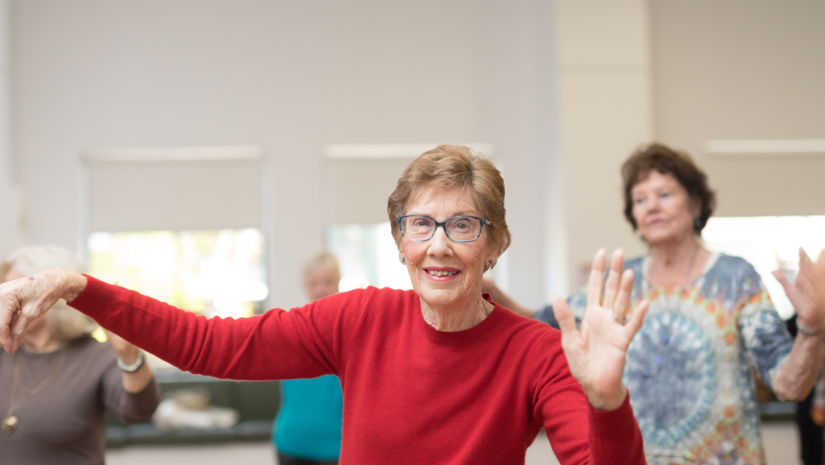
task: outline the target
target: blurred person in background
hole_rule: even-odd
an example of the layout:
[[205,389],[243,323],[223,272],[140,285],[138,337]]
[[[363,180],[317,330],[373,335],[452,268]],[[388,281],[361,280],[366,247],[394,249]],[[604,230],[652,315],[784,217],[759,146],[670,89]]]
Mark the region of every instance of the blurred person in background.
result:
[[[110,412],[125,423],[149,422],[159,400],[159,391],[143,353],[136,347],[111,333],[107,334],[109,344],[100,343],[89,335],[97,326],[91,318],[67,306],[64,300],[55,303],[47,314],[33,321],[15,354],[0,353],[0,413],[3,431],[0,435],[0,464],[103,464],[105,459],[106,411]],[[76,256],[66,249],[55,246],[33,246],[19,249],[0,263],[1,281],[10,281],[55,267],[84,273],[84,267]]]
[[[281,408],[275,422],[275,428],[272,440],[277,450],[278,464],[283,465],[337,465],[340,454],[342,432],[343,396],[339,378],[333,375],[327,375],[314,379],[303,379],[287,380],[282,382],[282,401]],[[334,256],[328,252],[321,252],[308,263],[304,270],[304,289],[311,302],[339,293],[340,273],[338,263]]]
[[[688,155],[661,144],[651,144],[632,154],[622,167],[625,218],[649,248],[649,254],[629,261],[613,260],[607,283],[616,281],[623,270],[633,270],[632,301],[648,300],[649,308],[643,326],[628,349],[623,381],[634,394],[631,404],[644,436],[646,458],[649,464],[695,463],[764,464],[757,405],[751,365],[781,399],[802,400],[810,393],[820,368],[825,325],[825,295],[816,296],[817,273],[825,275],[823,259],[815,266],[800,249],[800,272],[794,286],[780,273],[775,273],[796,309],[801,336],[792,339],[754,268],[743,259],[706,250],[700,236],[715,207],[715,197],[704,174]],[[497,303],[554,326],[559,326],[552,305],[535,312],[515,302],[485,279],[485,288]],[[578,320],[586,317],[585,289],[567,300]]]
[[[311,378],[333,373],[340,378],[345,402],[340,463],[345,464],[524,464],[527,448],[544,428],[560,464],[635,464],[644,463],[642,436],[631,409],[629,392],[622,381],[626,351],[645,314],[646,302],[629,309],[632,270],[604,286],[605,252],[601,249],[594,258],[585,321],[579,330],[563,299],[554,300],[562,333],[493,304],[481,291],[483,271],[492,268],[511,242],[505,217],[503,177],[492,163],[465,147],[444,145],[420,155],[403,171],[386,207],[401,261],[409,273],[414,290],[379,289],[372,287],[336,294],[288,311],[274,310],[255,317],[235,319],[205,318],[75,272],[56,269],[0,285],[0,343],[6,351],[16,351],[28,325],[60,297],[101,324],[183,370],[222,378],[246,380]],[[627,312],[634,313],[624,325]]]

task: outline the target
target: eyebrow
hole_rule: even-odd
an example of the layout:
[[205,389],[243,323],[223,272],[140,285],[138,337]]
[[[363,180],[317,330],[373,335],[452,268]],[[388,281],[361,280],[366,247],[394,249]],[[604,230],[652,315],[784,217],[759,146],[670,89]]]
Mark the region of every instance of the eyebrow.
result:
[[[462,212],[451,215],[447,218],[451,218],[461,216],[469,216],[478,217],[478,214],[474,213],[471,213]],[[426,216],[432,218],[434,218],[432,216],[423,214],[424,213],[414,213],[408,212],[404,214],[407,215],[415,215]]]

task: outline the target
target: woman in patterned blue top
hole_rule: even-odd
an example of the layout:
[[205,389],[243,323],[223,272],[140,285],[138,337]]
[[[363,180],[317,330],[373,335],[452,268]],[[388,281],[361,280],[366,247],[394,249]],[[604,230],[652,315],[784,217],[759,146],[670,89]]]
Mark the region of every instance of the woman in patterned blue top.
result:
[[[781,399],[804,399],[812,389],[820,366],[825,322],[825,301],[815,296],[812,261],[800,250],[800,273],[794,286],[777,274],[795,308],[804,331],[793,341],[776,311],[760,278],[752,266],[741,258],[711,253],[702,246],[701,232],[713,210],[715,198],[702,171],[685,155],[660,144],[653,144],[634,153],[623,166],[625,216],[650,249],[649,255],[628,261],[623,267],[634,271],[633,302],[650,301],[645,321],[628,350],[623,382],[632,394],[631,402],[645,440],[645,453],[650,464],[764,464],[751,365]],[[586,294],[583,290],[566,301],[554,298],[554,306],[535,312],[535,318],[558,327],[573,316],[580,321],[584,314]],[[487,284],[496,301],[521,314],[533,314]],[[607,280],[616,280],[622,272],[622,255],[616,254]]]

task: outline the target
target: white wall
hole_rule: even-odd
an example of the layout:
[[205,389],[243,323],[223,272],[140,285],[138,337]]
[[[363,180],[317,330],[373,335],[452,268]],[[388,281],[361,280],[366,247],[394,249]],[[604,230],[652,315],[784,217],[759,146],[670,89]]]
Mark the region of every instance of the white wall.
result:
[[338,143],[397,143],[477,141],[496,145],[506,168],[508,219],[515,238],[510,253],[510,289],[530,306],[544,303],[544,284],[552,270],[543,266],[551,248],[545,220],[555,215],[548,184],[554,164],[554,77],[547,63],[553,63],[552,0],[383,2],[378,0],[301,2],[256,0],[148,0],[137,2],[116,2],[97,0],[12,0],[12,103],[14,170],[26,198],[29,243],[52,242],[74,247],[77,240],[76,164],[82,150],[112,147],[261,146],[273,160],[275,217],[281,220],[272,236],[271,281],[277,306],[292,306],[304,301],[299,284],[300,265],[322,245],[320,175],[323,146]]
[[19,245],[19,232],[18,197],[17,192],[12,182],[11,167],[12,165],[9,136],[10,129],[9,110],[9,49],[8,45],[9,29],[8,13],[9,7],[7,0],[0,0],[0,257],[7,255]]

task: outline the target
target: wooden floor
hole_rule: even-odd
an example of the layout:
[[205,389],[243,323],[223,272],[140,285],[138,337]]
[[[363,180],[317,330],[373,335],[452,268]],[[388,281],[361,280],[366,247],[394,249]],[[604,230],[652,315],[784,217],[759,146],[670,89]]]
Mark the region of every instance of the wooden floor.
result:
[[[176,465],[182,463],[195,463],[199,465],[224,465],[229,464],[272,465],[276,463],[270,443],[242,443],[240,444],[225,444],[202,446],[144,446],[110,450],[107,454],[107,465]],[[798,433],[793,423],[765,423],[762,427],[768,465],[795,465],[799,463]],[[558,464],[546,438],[542,434],[528,450],[526,465],[553,465]]]

